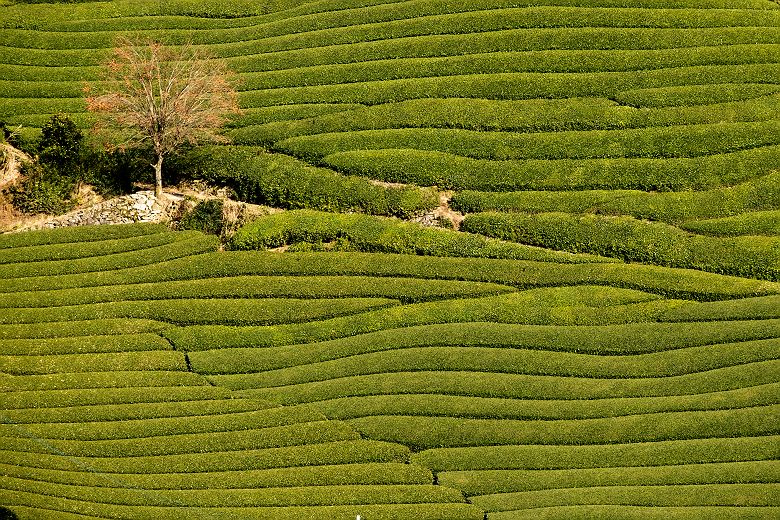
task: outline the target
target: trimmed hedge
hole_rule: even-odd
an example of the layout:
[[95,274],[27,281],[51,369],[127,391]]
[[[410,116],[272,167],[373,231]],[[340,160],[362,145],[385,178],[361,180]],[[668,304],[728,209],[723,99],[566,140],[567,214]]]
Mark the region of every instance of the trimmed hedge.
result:
[[[254,375],[235,375],[209,376],[210,381],[233,390],[244,390],[239,396],[266,399],[283,404],[308,403],[345,397],[388,395],[390,391],[401,394],[436,394],[519,399],[588,399],[673,396],[725,391],[777,382],[778,361],[764,361],[711,370],[706,372],[665,378],[621,379],[607,378],[603,379],[490,373],[426,371],[375,374],[271,388],[256,388]],[[431,430],[423,429],[417,433],[424,435]]]
[[238,431],[280,427],[320,421],[324,419],[320,413],[300,408],[290,408],[277,407],[261,410],[255,410],[240,412],[229,412],[205,415],[191,408],[190,415],[175,417],[136,419],[116,421],[65,423],[41,423],[25,425],[25,430],[39,438],[63,440],[93,441],[134,439],[221,432]]
[[[707,410],[773,404],[779,384],[775,383],[757,387],[689,396],[642,398],[627,399],[623,398],[591,400],[525,400],[439,395],[387,395],[344,398],[318,402],[306,405],[325,414],[328,418],[342,420],[377,415],[434,416],[486,419],[543,420],[578,419],[665,412]],[[524,476],[517,480],[530,487],[533,481]],[[484,485],[497,486],[497,481],[486,477]],[[468,494],[484,494],[497,491],[474,491],[469,487]],[[476,475],[470,485],[474,488],[482,481]],[[443,484],[463,490],[463,485]],[[512,480],[507,479],[506,487],[512,485]]]
[[731,236],[754,235],[776,236],[780,234],[780,209],[758,212],[750,212],[739,215],[717,219],[692,221],[685,222],[679,227],[697,233],[718,236]]
[[[95,257],[141,250],[168,245],[187,237],[174,232],[163,232],[135,237],[117,239],[99,240],[82,243],[68,243],[6,248],[0,248],[0,264],[27,263],[41,261],[70,260]],[[4,270],[19,266],[2,265]]]
[[[351,108],[342,112],[319,116],[317,109],[320,105],[313,105],[311,112],[299,114],[298,120],[267,122],[249,117],[236,121],[236,125],[248,125],[229,134],[236,140],[245,136],[261,143],[271,143],[298,136],[336,132],[348,132],[394,128],[458,128],[474,130],[532,132],[583,130],[600,130],[725,122],[760,121],[774,118],[780,101],[779,96],[766,96],[745,101],[690,107],[677,107],[641,110],[623,106],[604,98],[540,99],[512,100],[464,99],[418,99],[365,107],[361,105],[343,105]],[[744,89],[759,89],[779,88],[773,85],[757,85],[741,84]],[[250,110],[260,111],[283,110],[285,106]]]
[[77,243],[82,247],[90,245],[84,243],[112,240],[116,240],[164,233],[166,230],[165,226],[158,224],[144,224],[125,224],[115,225],[70,227],[47,230],[28,231],[23,233],[6,234],[0,235],[0,250],[11,248],[37,246],[45,246],[54,244]]
[[749,99],[768,95],[776,92],[777,85],[757,85],[724,84],[720,85],[691,85],[687,86],[629,90],[620,93],[616,96],[616,100],[621,103],[638,107],[657,107],[703,105]]
[[304,323],[342,315],[357,314],[398,304],[396,300],[377,298],[303,299],[277,298],[251,299],[218,298],[190,299],[183,298],[170,300],[151,300],[114,302],[56,307],[27,308],[23,309],[16,308],[0,310],[0,324],[37,324],[49,322],[62,322],[95,319],[130,318],[155,320],[183,325],[196,324],[268,325],[287,323]]
[[310,253],[240,252],[236,251],[198,255],[129,269],[58,276],[32,277],[0,280],[0,292],[12,292],[71,288],[248,275],[301,276],[383,276],[490,282],[522,288],[580,285],[607,285],[640,290],[674,298],[702,300],[718,300],[780,293],[780,283],[732,277],[704,272],[645,265],[616,263],[567,264],[514,260],[430,257],[373,253]]
[[318,421],[284,426],[231,431],[185,434],[173,436],[161,436],[89,441],[49,439],[45,446],[27,438],[14,438],[6,435],[5,449],[13,451],[26,451],[30,453],[45,453],[55,449],[67,453],[71,456],[104,458],[158,456],[194,453],[201,454],[211,452],[250,450],[290,446],[296,446],[358,439],[359,435],[347,424],[334,421]]
[[187,370],[184,354],[180,352],[160,351],[150,351],[148,352],[121,352],[90,354],[78,354],[46,355],[38,356],[30,355],[14,356],[0,355],[0,369],[3,373],[28,375],[83,372],[114,371],[168,371]]
[[491,520],[588,520],[595,518],[610,520],[708,520],[715,518],[726,520],[766,520],[776,514],[775,508],[771,507],[730,506],[686,506],[682,507],[594,505],[580,505],[576,506],[556,506],[504,512],[490,513]]
[[695,484],[683,486],[659,486],[649,485],[629,486],[625,485],[570,489],[561,489],[502,494],[471,498],[474,504],[489,511],[509,511],[568,505],[585,505],[589,504],[604,505],[614,504],[651,507],[688,506],[720,506],[724,504],[738,504],[738,507],[758,507],[777,506],[776,495],[777,485],[757,483],[746,484],[731,483],[729,484]]
[[[672,323],[641,323],[570,327],[511,324],[513,312],[521,313],[533,294],[514,298],[492,298],[470,303],[421,304],[411,308],[399,308],[364,315],[357,319],[342,318],[314,324],[268,327],[253,327],[201,326],[166,329],[163,334],[179,347],[189,351],[226,348],[283,346],[273,350],[274,368],[338,358],[343,356],[396,348],[402,338],[405,347],[442,345],[489,346],[493,345],[524,346],[538,349],[620,354],[658,351],[732,341],[742,341],[777,337],[780,320],[711,321]],[[567,323],[577,322],[567,314],[587,311],[587,305],[563,306],[551,310],[548,299],[537,312],[542,316],[561,314]],[[333,340],[302,351],[295,344]],[[490,308],[513,303],[513,308],[503,310]],[[479,317],[494,323],[470,323]],[[501,317],[509,323],[495,323]],[[469,312],[481,313],[470,319]],[[281,359],[289,359],[288,364],[280,364]],[[692,318],[696,317],[696,310],[691,309]],[[369,334],[363,337],[350,338],[350,336]],[[631,334],[627,338],[614,334]],[[684,311],[677,316],[685,317]],[[426,324],[437,321],[441,324]]]
[[772,460],[776,459],[778,435],[752,437],[748,436],[637,443],[574,446],[556,445],[526,445],[439,449],[429,450],[412,455],[412,462],[431,468],[433,472],[450,471],[519,469],[534,470],[587,468],[650,467],[672,465],[687,465],[722,462]]
[[148,333],[138,333],[140,334],[117,335],[103,335],[34,339],[0,339],[0,355],[29,355],[33,356],[48,355],[123,352],[165,350],[172,348],[169,343],[156,334]]
[[276,143],[275,148],[314,162],[326,156],[353,150],[388,149],[414,149],[448,153],[462,157],[496,160],[543,160],[613,158],[667,158],[696,157],[780,144],[777,130],[780,120],[762,122],[706,124],[619,130],[601,130],[524,133],[491,132],[454,129],[403,129],[342,132],[292,138]]
[[513,288],[498,284],[479,282],[392,277],[348,276],[238,276],[223,278],[146,283],[41,291],[6,293],[0,301],[0,308],[15,307],[43,307],[137,300],[152,300],[186,298],[263,298],[267,297],[308,299],[315,298],[375,297],[392,299],[407,303],[413,303],[450,298],[478,297],[513,292]]
[[[430,470],[416,465],[391,463],[359,463],[274,469],[203,473],[127,474],[121,476],[122,485],[149,490],[162,489],[247,489],[293,487],[324,485],[334,486],[353,485],[394,485],[429,484],[434,480]],[[29,468],[7,465],[3,466],[7,476],[67,484],[88,485],[94,482],[94,477],[91,473],[64,470]]]
[[746,461],[742,462],[713,463],[667,466],[602,468],[561,470],[498,470],[451,472],[440,473],[438,477],[440,485],[457,488],[468,496],[562,488],[580,488],[610,486],[650,485],[654,486],[671,485],[754,483],[771,483],[780,480],[780,465],[775,461]]
[[415,451],[439,447],[521,444],[605,444],[706,438],[724,436],[751,436],[779,434],[780,405],[771,405],[734,410],[683,412],[672,412],[600,419],[545,421],[524,421],[405,416],[381,416],[353,419],[346,422],[368,438],[402,443]]
[[[107,254],[95,257],[82,258],[66,261],[43,261],[12,264],[5,265],[0,273],[1,279],[34,277],[43,275],[48,277],[56,275],[113,270],[143,265],[148,265],[216,250],[218,245],[218,238],[193,231],[184,231],[176,233],[174,242],[138,250],[121,253]],[[78,249],[78,244],[71,247]]]
[[525,161],[497,161],[466,158],[442,152],[407,149],[359,150],[336,153],[322,159],[325,164],[346,174],[364,176],[388,182],[412,182],[416,184],[459,190],[463,189],[489,191],[542,190],[627,189],[654,191],[702,190],[743,182],[768,173],[780,166],[780,146],[768,146],[748,150],[690,158],[670,158],[664,159],[640,158],[531,160]]
[[494,211],[525,212],[534,213],[562,211],[570,213],[598,213],[631,215],[635,217],[672,223],[691,220],[733,215],[756,210],[772,210],[780,207],[780,174],[775,172],[734,186],[719,188],[707,191],[659,192],[652,193],[623,190],[563,191],[520,191],[501,193],[463,191],[455,194],[450,203],[453,208],[466,213]]
[[461,226],[466,231],[517,242],[577,253],[582,252],[621,258],[627,261],[650,263],[674,267],[698,269],[719,273],[772,280],[780,280],[780,239],[773,237],[749,237],[717,238],[692,235],[666,224],[645,222],[629,217],[607,217],[594,215],[574,216],[565,213],[521,214],[484,213],[468,215]]
[[[302,249],[332,249],[336,250],[444,256],[525,259],[565,263],[578,263],[601,262],[605,259],[591,256],[578,256],[541,249],[522,247],[450,230],[423,227],[417,224],[360,215],[348,215],[300,210],[275,214],[260,218],[240,228],[231,239],[230,247],[237,250],[264,249],[292,245]],[[334,242],[329,246],[322,243]]]
[[370,214],[410,217],[422,213],[438,205],[438,198],[432,190],[413,187],[384,187],[375,185],[361,178],[345,176],[323,168],[314,168],[292,158],[276,154],[270,154],[256,148],[240,147],[205,147],[187,160],[190,165],[182,173],[203,178],[211,182],[231,187],[241,201],[293,209],[300,208],[312,208],[329,211],[358,211]]
[[4,414],[18,424],[53,423],[84,423],[102,421],[126,421],[194,416],[213,416],[223,414],[243,413],[276,407],[273,403],[251,399],[226,399],[226,395],[219,391],[213,392],[204,398],[195,388],[195,399],[188,399],[181,401],[150,401],[146,398],[152,395],[140,395],[136,403],[124,404],[108,404],[98,403],[82,406],[32,408],[11,410],[4,410]]

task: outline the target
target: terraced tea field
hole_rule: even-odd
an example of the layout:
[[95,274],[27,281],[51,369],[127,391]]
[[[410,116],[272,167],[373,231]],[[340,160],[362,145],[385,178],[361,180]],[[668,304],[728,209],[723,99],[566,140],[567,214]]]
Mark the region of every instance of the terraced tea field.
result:
[[[675,519],[776,519],[780,511],[780,4],[767,0],[398,0],[122,1],[55,4],[0,4],[0,117],[32,137],[52,113],[63,112],[87,128],[82,82],[95,81],[117,35],[137,32],[175,44],[190,41],[225,59],[239,75],[243,115],[226,131],[236,144],[201,149],[194,173],[233,186],[242,200],[292,209],[260,219],[241,228],[224,252],[214,237],[144,224],[0,235],[0,505],[25,519],[325,519],[362,520]],[[379,216],[411,217],[443,201],[466,216],[457,232]]]

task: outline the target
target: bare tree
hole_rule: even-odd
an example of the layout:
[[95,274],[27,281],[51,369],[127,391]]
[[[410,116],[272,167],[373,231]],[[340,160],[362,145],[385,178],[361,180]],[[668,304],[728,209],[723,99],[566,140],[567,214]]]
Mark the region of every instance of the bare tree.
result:
[[238,113],[237,93],[231,85],[229,72],[223,61],[212,59],[190,44],[176,47],[169,47],[155,41],[143,40],[135,41],[125,38],[118,40],[111,59],[104,64],[104,79],[99,85],[85,87],[88,109],[101,117],[95,129],[110,133],[114,146],[123,147],[150,145],[156,156],[156,162],[151,164],[155,171],[155,192],[158,197],[162,194],[162,170],[164,157],[184,143],[195,144],[208,141],[225,141],[218,131],[231,113]]

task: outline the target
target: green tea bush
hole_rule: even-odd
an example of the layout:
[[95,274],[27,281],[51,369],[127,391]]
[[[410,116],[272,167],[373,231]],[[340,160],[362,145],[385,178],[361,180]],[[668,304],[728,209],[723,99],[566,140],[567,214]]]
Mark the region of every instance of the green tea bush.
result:
[[777,129],[780,121],[774,120],[766,122],[727,123],[654,127],[639,129],[538,133],[514,133],[477,131],[454,129],[401,129],[331,133],[287,139],[277,143],[276,148],[310,161],[315,161],[330,155],[353,150],[392,149],[413,149],[443,152],[462,157],[499,160],[626,158],[656,158],[697,157],[780,144]]
[[744,182],[766,174],[780,166],[780,146],[768,146],[749,150],[691,158],[670,158],[662,159],[646,158],[574,159],[514,161],[496,161],[467,158],[442,152],[409,149],[357,150],[342,152],[327,156],[322,160],[326,165],[349,175],[357,175],[390,182],[407,182],[447,189],[493,191],[545,190],[632,189],[647,191],[661,191],[704,190]]
[[524,421],[402,416],[382,416],[354,419],[346,421],[368,438],[403,443],[415,451],[440,447],[516,444],[577,444],[647,442],[729,436],[755,436],[777,434],[777,427],[773,424],[780,410],[777,405],[731,410],[658,413],[613,418],[552,421]]
[[656,107],[706,105],[755,98],[768,95],[777,92],[777,86],[769,84],[765,85],[745,85],[736,83],[732,84],[727,83],[718,85],[695,85],[629,90],[619,93],[615,99],[623,104],[639,107]]
[[41,276],[0,279],[0,291],[5,292],[21,292],[138,283],[249,275],[294,276],[383,276],[490,282],[522,288],[581,285],[608,285],[645,291],[673,298],[700,300],[718,300],[780,293],[780,284],[703,272],[639,264],[607,263],[566,264],[534,261],[467,258],[453,258],[375,253],[289,253],[282,255],[272,252],[235,252],[203,254],[122,269],[54,276]]
[[96,240],[83,243],[56,243],[49,245],[20,246],[9,248],[0,248],[0,264],[13,264],[46,261],[56,261],[95,257],[133,251],[139,251],[149,248],[158,247],[171,244],[178,241],[182,238],[179,234],[171,232],[157,232],[157,233],[114,239]]
[[89,440],[130,439],[146,437],[183,435],[191,434],[259,429],[293,425],[323,420],[322,414],[304,409],[285,409],[279,406],[265,409],[219,413],[207,415],[197,413],[197,408],[193,408],[190,414],[181,416],[140,419],[125,421],[106,421],[95,424],[81,422],[71,423],[64,422],[31,424],[25,426],[38,437],[54,439],[89,441]]
[[85,305],[20,309],[3,309],[0,313],[0,324],[26,323],[30,324],[37,323],[77,320],[123,318],[148,319],[183,325],[194,324],[212,324],[251,325],[305,322],[343,315],[355,314],[394,305],[397,301],[381,298],[351,298],[306,300],[281,298],[241,299],[230,298],[224,299],[211,298],[199,299],[111,302]]
[[[623,399],[619,398],[578,401],[574,400],[530,400],[424,394],[420,395],[394,394],[334,399],[303,405],[323,412],[328,418],[341,420],[378,415],[419,415],[473,418],[535,420],[581,419],[650,413],[716,409],[721,398],[732,408],[771,404],[773,395],[779,389],[776,383],[753,388],[742,389],[691,396],[658,397]],[[485,487],[490,486],[498,492],[504,489],[497,484],[498,478],[492,479],[488,471],[478,473],[484,475]],[[469,482],[471,489],[449,485],[470,494],[486,494],[490,491],[478,493],[473,489],[479,486],[478,482]],[[506,487],[522,485],[507,476],[503,481]],[[531,488],[533,482],[523,475],[522,480],[525,486]],[[505,475],[515,470],[506,470]]]
[[778,480],[778,465],[770,461],[750,461],[667,466],[548,470],[497,470],[450,472],[439,474],[439,483],[445,486],[458,488],[469,496],[560,488],[580,488],[601,486],[664,485],[673,485],[749,483],[768,483]]
[[435,98],[463,97],[467,98],[512,99],[585,97],[610,97],[620,92],[632,89],[707,84],[736,83],[772,83],[780,68],[778,63],[696,66],[642,71],[575,73],[502,73],[395,79],[331,85],[300,86],[244,92],[239,96],[242,106],[250,107],[307,103],[359,103],[371,105],[428,97]]
[[49,355],[36,356],[32,355],[10,356],[0,355],[0,368],[6,373],[27,375],[32,374],[46,374],[82,372],[143,370],[154,371],[167,371],[186,370],[186,364],[182,353],[166,351],[150,351],[146,352],[120,352],[89,354],[77,354]]
[[43,322],[36,324],[0,324],[0,339],[34,339],[57,338],[103,335],[118,335],[152,333],[159,333],[168,326],[152,320],[134,319],[100,319],[102,318],[91,319],[82,321],[72,321],[56,323],[48,322]]
[[371,214],[411,217],[433,208],[439,203],[434,191],[412,187],[380,187],[357,177],[346,177],[322,168],[313,168],[292,158],[266,153],[256,149],[239,147],[205,148],[192,160],[192,166],[184,170],[188,174],[231,187],[241,201],[287,208],[312,208],[329,211],[358,211]]
[[164,225],[156,224],[139,223],[137,224],[123,224],[115,225],[71,227],[46,230],[29,231],[24,233],[8,234],[0,235],[0,250],[33,246],[48,246],[53,244],[76,243],[72,247],[73,251],[81,247],[88,246],[87,242],[91,242],[122,239],[161,233],[167,229]]
[[146,265],[216,250],[219,239],[193,231],[179,233],[173,242],[143,249],[64,261],[57,260],[7,264],[3,269],[0,278],[27,277],[45,275],[45,276],[113,270],[135,266]]
[[464,230],[507,240],[574,252],[585,252],[622,258],[628,261],[644,262],[683,268],[691,268],[734,275],[776,280],[780,274],[780,240],[774,237],[749,237],[719,238],[695,236],[665,224],[645,222],[628,217],[574,216],[562,213],[545,213],[536,215],[485,213],[468,216],[463,223]]
[[128,335],[101,335],[57,338],[0,340],[0,354],[5,355],[28,355],[32,356],[70,354],[121,352],[164,350],[170,349],[170,344],[155,334],[143,333]]
[[[671,377],[770,360],[778,349],[778,342],[764,341],[741,345],[730,345],[736,352],[729,352],[724,347],[710,346],[634,356],[623,356],[619,359],[598,360],[599,356],[566,353],[539,352],[515,348],[511,349],[488,347],[450,347],[404,348],[397,345],[395,350],[358,355],[351,359],[341,359],[304,366],[299,365],[260,373],[269,362],[253,352],[230,351],[191,353],[191,360],[197,371],[204,374],[255,373],[245,381],[251,380],[254,388],[266,388],[286,386],[351,377],[403,372],[414,366],[414,371],[426,371],[521,374],[552,377],[636,378]],[[735,400],[745,402],[755,398],[758,404],[769,404],[766,393]],[[421,408],[405,411],[410,415],[445,415]],[[234,359],[246,353],[248,360],[246,365],[238,366]],[[701,401],[691,409],[707,409],[705,402]],[[234,361],[223,366],[219,363],[232,357]],[[614,415],[627,415],[615,411],[622,408],[613,405]],[[557,362],[553,368],[545,364],[545,360]],[[683,370],[674,363],[690,363]],[[395,410],[391,397],[385,403]],[[722,401],[729,399],[723,394]],[[758,348],[754,353],[750,347]]]
[[[684,221],[734,215],[747,212],[780,208],[780,174],[773,172],[767,175],[733,186],[704,191],[662,192],[645,192],[625,190],[545,191],[521,191],[498,193],[491,192],[465,191],[456,193],[451,200],[451,207],[465,213],[495,211],[537,213],[551,212],[620,214],[675,224]],[[694,231],[689,225],[696,226],[696,222],[682,222],[681,227]]]
[[650,443],[602,444],[576,446],[568,445],[528,445],[435,449],[413,454],[411,462],[431,468],[433,472],[512,469],[535,470],[635,467],[677,466],[725,462],[756,461],[773,460],[774,447],[780,436],[769,435],[752,437],[746,436],[731,438],[727,437],[654,442]]
[[[295,245],[302,249],[309,247],[351,251],[394,253],[440,256],[464,256],[498,258],[527,259],[564,263],[597,262],[603,261],[596,257],[566,255],[551,251],[516,246],[450,230],[422,227],[416,224],[360,215],[343,215],[301,210],[266,216],[244,226],[237,231],[230,243],[231,249],[259,249]],[[333,246],[321,245],[333,241]]]
[[[224,391],[220,391],[208,385],[203,386],[202,378],[186,371],[172,372],[137,372],[107,373],[117,381],[116,385],[130,381],[129,375],[137,376],[142,373],[147,376],[144,381],[158,386],[139,386],[136,380],[136,386],[99,388],[79,388],[77,382],[96,374],[92,373],[73,373],[66,376],[73,380],[74,389],[40,390],[15,389],[14,396],[15,402],[3,402],[4,409],[14,416],[17,412],[24,415],[26,410],[37,410],[44,405],[55,411],[63,411],[72,407],[125,406],[140,403],[144,405],[151,403],[172,403],[178,406],[187,401],[209,399],[223,399],[230,396]],[[27,378],[41,379],[55,377],[63,380],[66,375],[60,374],[37,376],[15,376],[16,379]]]
[[[49,407],[33,409],[25,408],[10,411],[18,424],[47,423],[82,423],[102,421],[120,421],[190,417],[194,415],[213,416],[223,414],[242,413],[270,408],[274,406],[264,401],[248,399],[225,399],[223,393],[217,391],[205,398],[194,399],[187,403],[167,401],[156,401],[145,402],[141,398],[137,403],[125,404],[100,404],[99,406]],[[34,411],[40,411],[40,417],[36,419]]]
[[[596,98],[502,100],[472,99],[417,99],[365,107],[361,105],[343,105],[346,110],[319,116],[316,104],[310,112],[303,112],[295,119],[273,122],[249,117],[236,121],[237,130],[233,130],[230,135],[236,140],[247,140],[267,144],[298,136],[339,132],[395,128],[457,128],[474,130],[540,132],[633,128],[661,126],[705,124],[721,122],[760,121],[774,118],[780,103],[780,97],[773,95],[742,101],[702,106],[641,109],[620,105],[608,99]],[[250,109],[254,111],[281,110],[286,106]],[[752,85],[742,84],[744,88],[767,88],[767,85]]]
[[732,506],[659,506],[593,505],[558,506],[490,513],[490,516],[496,520],[534,520],[541,518],[548,520],[582,520],[595,517],[611,520],[636,520],[640,519],[667,520],[706,520],[716,517],[725,520],[760,520],[766,517],[767,511],[772,514],[772,508],[764,506],[757,507],[747,506],[738,507]]
[[696,484],[681,486],[624,485],[580,488],[573,490],[566,489],[544,490],[503,494],[473,498],[473,503],[489,511],[513,511],[543,507],[592,504],[605,505],[611,504],[652,507],[685,507],[720,506],[724,503],[739,503],[745,507],[760,507],[775,506],[774,502],[769,498],[775,485],[758,483],[744,484]]
[[695,233],[718,236],[764,235],[769,236],[775,236],[780,235],[780,210],[768,210],[770,211],[750,212],[739,215],[717,219],[688,221],[681,224],[681,228]]
[[[365,375],[276,387],[258,387],[257,380],[263,377],[256,374],[209,375],[210,381],[235,391],[245,390],[240,396],[266,399],[288,405],[315,402],[350,397],[402,394],[438,394],[510,399],[565,400],[654,397],[698,394],[720,392],[776,382],[777,361],[764,361],[731,367],[720,368],[704,372],[663,378],[625,379],[607,378],[603,379],[475,372],[419,371]],[[419,430],[421,435],[430,430],[423,429]],[[388,424],[387,431],[395,430]],[[406,442],[396,438],[395,442]],[[388,388],[396,389],[391,393]]]
[[[239,329],[224,327],[208,327],[166,330],[165,336],[178,346],[191,352],[194,360],[197,351],[231,347],[267,347],[261,351],[247,351],[237,352],[246,358],[246,367],[259,371],[323,362],[349,356],[408,348],[420,348],[450,345],[478,348],[526,348],[536,350],[569,352],[597,355],[635,355],[701,347],[719,342],[742,342],[772,338],[777,332],[780,321],[775,319],[713,322],[665,323],[641,323],[574,327],[489,323],[463,323],[435,324],[359,331],[355,337],[309,333],[310,348],[305,351],[291,344],[302,342],[293,336],[286,341],[275,341],[273,329]],[[240,361],[231,353],[220,354],[216,350],[201,358],[216,366],[223,362],[225,370],[242,371]],[[611,339],[613,334],[630,334],[630,337]],[[732,345],[736,354],[742,348]],[[667,366],[659,366],[658,370],[668,370]]]
[[305,299],[314,298],[371,297],[389,298],[407,303],[453,298],[476,297],[510,292],[515,289],[503,285],[488,283],[451,280],[434,280],[401,277],[341,276],[240,276],[183,281],[127,284],[123,285],[78,288],[44,292],[38,291],[7,293],[0,302],[0,308],[17,307],[46,307],[135,300],[152,300],[186,298],[264,298],[268,297]]
[[[78,457],[131,457],[154,456],[221,451],[235,451],[322,443],[358,439],[358,434],[344,422],[322,421],[264,428],[260,427],[247,430],[231,430],[219,432],[185,434],[173,436],[139,437],[135,438],[87,441],[50,439],[49,445]],[[28,447],[30,452],[43,452],[43,448],[30,443],[28,438],[22,439],[11,439],[6,449],[11,450]]]

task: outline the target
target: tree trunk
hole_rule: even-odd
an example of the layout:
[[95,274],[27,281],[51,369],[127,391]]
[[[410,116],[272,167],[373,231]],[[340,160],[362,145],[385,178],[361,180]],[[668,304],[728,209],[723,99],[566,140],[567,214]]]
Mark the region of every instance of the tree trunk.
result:
[[153,165],[155,170],[155,197],[159,199],[162,195],[162,174],[163,154],[158,155],[158,159],[157,163]]

